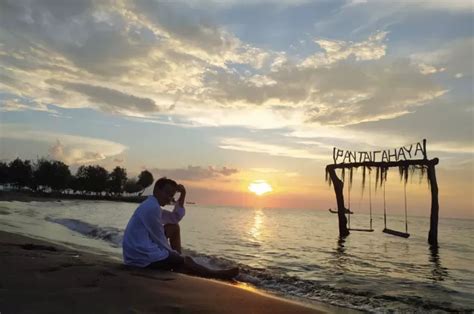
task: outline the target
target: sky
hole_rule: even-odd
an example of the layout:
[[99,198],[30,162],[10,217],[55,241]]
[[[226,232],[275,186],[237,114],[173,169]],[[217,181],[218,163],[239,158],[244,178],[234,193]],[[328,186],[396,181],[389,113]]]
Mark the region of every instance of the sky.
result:
[[[147,168],[155,177],[166,176],[186,185],[189,201],[211,205],[326,210],[336,204],[334,190],[325,180],[325,165],[332,163],[332,149],[371,151],[401,147],[427,139],[427,157],[441,159],[437,169],[441,217],[474,218],[473,82],[474,10],[471,0],[417,0],[411,1],[365,0],[223,0],[217,1],[93,0],[1,0],[0,8],[0,159],[6,161],[19,157],[24,159],[49,158],[64,161],[74,170],[85,164],[99,164],[110,170],[117,166],[125,167],[130,178]],[[426,180],[415,175],[407,184],[407,200],[410,215],[429,216],[431,192]],[[386,188],[388,205],[392,214],[403,213],[404,187],[396,169],[389,172]],[[355,175],[350,207],[357,212],[368,212],[368,190],[360,188],[359,172]],[[272,191],[259,196],[249,190],[249,185],[266,182]],[[372,187],[374,212],[381,213],[381,188]]]

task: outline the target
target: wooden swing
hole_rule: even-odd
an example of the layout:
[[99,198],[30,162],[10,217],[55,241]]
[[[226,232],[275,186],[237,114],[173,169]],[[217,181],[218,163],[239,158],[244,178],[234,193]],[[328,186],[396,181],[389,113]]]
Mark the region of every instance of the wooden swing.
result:
[[350,217],[352,212],[350,210],[350,199],[351,201],[350,194],[350,190],[351,186],[352,185],[348,184],[348,209],[349,207],[348,216],[348,230],[350,231],[369,232],[373,232],[374,230],[372,227],[372,210],[371,189],[371,171],[369,168],[369,214],[370,220],[369,222],[370,226],[368,229],[360,228],[351,228],[350,224]]
[[385,181],[384,183],[383,193],[384,209],[384,227],[383,232],[389,234],[405,238],[407,238],[411,235],[408,233],[408,229],[407,208],[407,200],[406,187],[406,183],[405,181],[404,188],[404,199],[405,219],[405,232],[403,232],[387,228],[386,209],[386,200],[385,185]]
[[[431,245],[437,245],[438,241],[438,226],[439,212],[438,187],[435,170],[436,165],[440,162],[438,158],[428,159],[426,147],[426,138],[422,141],[393,149],[389,149],[366,152],[367,151],[355,151],[333,148],[333,164],[326,165],[326,180],[333,185],[336,198],[339,234],[340,237],[345,237],[350,234],[349,230],[358,231],[373,231],[372,226],[371,203],[370,206],[370,229],[351,229],[348,225],[348,218],[350,221],[350,215],[346,218],[346,210],[344,199],[344,182],[336,175],[336,170],[341,169],[344,180],[344,170],[349,168],[352,176],[352,170],[361,167],[370,169],[375,167],[377,171],[376,182],[375,187],[380,178],[380,185],[385,181],[388,169],[398,167],[401,173],[405,178],[405,186],[408,176],[409,178],[408,170],[420,170],[422,176],[427,172],[427,178],[431,193],[431,205],[430,226],[428,236],[428,243]],[[387,228],[386,219],[386,215],[385,184],[384,187],[384,228],[383,232],[389,234],[407,238],[411,235],[408,232],[406,185],[405,188],[405,232],[394,230]]]

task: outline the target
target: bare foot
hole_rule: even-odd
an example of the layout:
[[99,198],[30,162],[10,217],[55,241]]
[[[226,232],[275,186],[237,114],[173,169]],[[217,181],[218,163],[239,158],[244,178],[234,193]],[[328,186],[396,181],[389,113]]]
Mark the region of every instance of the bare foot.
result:
[[221,270],[217,270],[213,271],[213,274],[215,277],[216,278],[225,280],[229,280],[235,278],[239,273],[239,268],[235,267],[233,268]]

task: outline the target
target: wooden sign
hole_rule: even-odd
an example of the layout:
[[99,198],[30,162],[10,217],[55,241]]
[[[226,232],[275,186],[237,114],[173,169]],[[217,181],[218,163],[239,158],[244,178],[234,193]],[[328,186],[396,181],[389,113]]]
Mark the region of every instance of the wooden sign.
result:
[[333,158],[334,164],[373,162],[393,162],[405,160],[427,159],[426,146],[426,140],[423,140],[422,142],[392,149],[367,152],[363,151],[354,151],[342,150],[335,147],[333,149]]

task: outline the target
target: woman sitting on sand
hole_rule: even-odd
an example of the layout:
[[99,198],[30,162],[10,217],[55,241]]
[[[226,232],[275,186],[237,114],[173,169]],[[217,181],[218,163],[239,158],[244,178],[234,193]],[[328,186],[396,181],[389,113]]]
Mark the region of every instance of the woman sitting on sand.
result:
[[[164,270],[170,270],[204,277],[226,279],[231,279],[238,275],[239,269],[235,268],[223,270],[213,270],[198,264],[192,258],[181,255],[181,246],[179,222],[185,215],[184,205],[186,193],[184,186],[164,177],[157,180],[154,186],[153,195],[148,197],[136,210],[130,219],[125,231],[123,241],[123,255],[125,264],[131,266]],[[161,207],[171,203],[177,191],[180,195],[173,211],[166,210]]]

